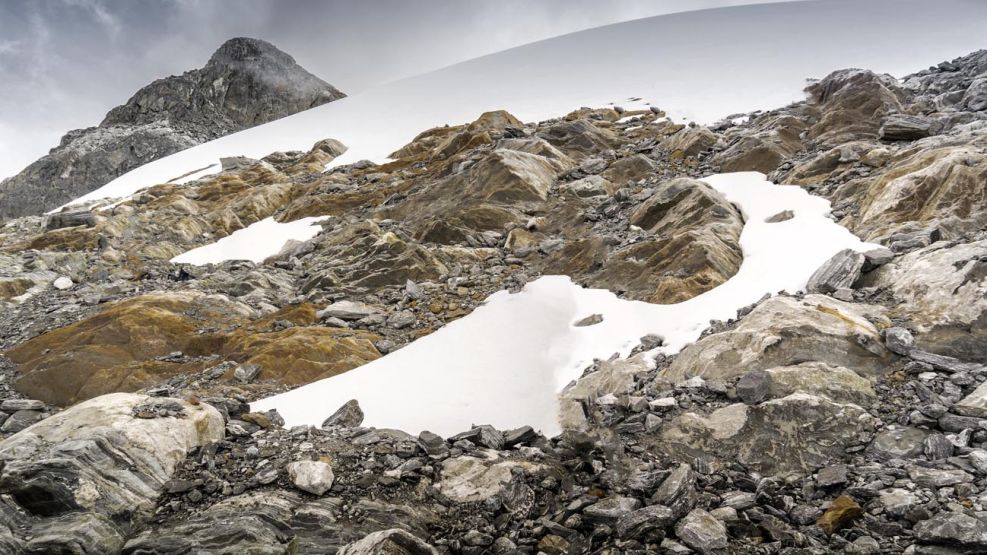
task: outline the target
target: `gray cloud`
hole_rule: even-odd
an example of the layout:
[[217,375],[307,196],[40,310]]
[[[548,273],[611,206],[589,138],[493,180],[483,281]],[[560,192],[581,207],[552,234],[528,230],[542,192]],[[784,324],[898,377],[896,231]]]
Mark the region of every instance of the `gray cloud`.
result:
[[551,0],[462,1],[458,0],[278,0],[5,0],[0,7],[0,176],[12,175],[52,147],[66,130],[97,124],[108,109],[125,101],[135,90],[153,80],[201,66],[223,41],[236,35],[264,38],[295,57],[307,69],[348,93],[529,42],[605,24],[677,11],[754,3],[742,0]]

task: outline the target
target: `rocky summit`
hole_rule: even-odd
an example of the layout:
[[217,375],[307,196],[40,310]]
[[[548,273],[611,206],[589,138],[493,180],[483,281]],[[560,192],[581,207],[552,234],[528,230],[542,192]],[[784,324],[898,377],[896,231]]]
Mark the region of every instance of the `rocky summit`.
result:
[[248,38],[234,38],[223,44],[202,68],[158,80],[137,91],[125,104],[112,109],[98,126],[70,131],[62,137],[59,145],[18,174],[0,182],[0,218],[34,215],[53,209],[97,188],[132,169],[189,147],[341,98],[344,94],[298,65],[293,58],[265,41]]
[[[9,220],[0,232],[0,553],[189,553],[492,554],[531,553],[970,554],[987,552],[987,51],[980,51],[899,79],[860,69],[839,70],[809,85],[806,100],[776,110],[735,115],[710,126],[674,123],[659,109],[581,108],[555,119],[528,123],[503,110],[479,114],[475,121],[425,130],[381,165],[366,161],[326,168],[347,146],[329,136],[306,151],[273,152],[261,159],[224,159],[222,171],[184,184],[156,184],[124,199]],[[871,244],[863,251],[837,249],[797,290],[773,291],[729,318],[712,322],[680,351],[655,334],[633,339],[628,351],[595,360],[557,393],[560,434],[550,437],[529,425],[500,430],[484,421],[450,435],[370,426],[359,398],[326,409],[316,425],[287,426],[278,410],[254,410],[250,403],[319,380],[338,380],[485,310],[484,300],[500,291],[517,292],[541,276],[564,274],[581,286],[609,290],[624,300],[664,305],[697,302],[743,273],[751,217],[706,180],[711,174],[754,171],[832,202],[831,219]],[[71,138],[43,164],[57,164],[75,142],[172,123],[165,135],[205,140],[200,123],[218,134],[339,96],[319,80],[283,70],[291,59],[258,42],[236,39],[223,47],[204,69],[155,84],[109,114],[104,125]],[[297,96],[254,96],[240,72],[258,58]],[[252,230],[300,226],[310,234],[268,247]],[[569,326],[590,338],[612,315],[579,312]],[[215,257],[214,244],[232,245],[246,233],[252,242],[248,257]],[[92,170],[90,185],[147,158],[128,158],[107,170]],[[764,219],[782,233],[799,211],[782,210]],[[97,148],[76,159],[109,164],[112,157]],[[47,206],[60,196],[28,197],[23,206]],[[442,396],[441,379],[428,386]]]

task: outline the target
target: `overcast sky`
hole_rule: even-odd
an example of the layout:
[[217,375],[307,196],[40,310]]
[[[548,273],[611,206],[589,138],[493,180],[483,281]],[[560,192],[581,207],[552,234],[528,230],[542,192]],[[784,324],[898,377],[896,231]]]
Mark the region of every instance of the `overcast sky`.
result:
[[67,130],[98,124],[109,109],[126,101],[132,93],[152,80],[202,66],[221,42],[236,35],[266,39],[293,56],[305,68],[349,94],[380,83],[406,77],[521,44],[600,25],[683,10],[755,3],[743,0],[219,0],[0,0],[0,178],[11,175],[47,152]]

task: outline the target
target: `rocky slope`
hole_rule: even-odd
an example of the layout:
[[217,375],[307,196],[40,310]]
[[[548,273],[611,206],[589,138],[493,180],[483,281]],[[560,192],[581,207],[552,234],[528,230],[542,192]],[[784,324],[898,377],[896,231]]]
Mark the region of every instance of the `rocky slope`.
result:
[[[472,123],[426,130],[381,167],[367,162],[321,171],[346,146],[327,139],[306,152],[275,152],[261,160],[225,160],[224,172],[183,185],[158,184],[113,207],[13,220],[0,230],[0,349],[0,552],[247,553],[916,553],[979,553],[987,550],[987,171],[985,165],[987,52],[978,52],[900,80],[862,70],[840,70],[809,86],[807,101],[706,127],[670,123],[659,110],[581,109],[555,120],[523,123],[504,111],[484,114]],[[736,274],[743,255],[738,238],[745,216],[698,176],[754,169],[832,199],[839,223],[884,247],[863,254],[843,250],[818,270],[803,291],[780,292],[742,310],[675,355],[648,356],[662,338],[646,337],[629,357],[596,361],[560,393],[562,435],[549,438],[528,427],[502,431],[481,424],[450,437],[365,427],[358,401],[345,404],[321,426],[285,428],[278,412],[250,412],[251,400],[360,366],[463,317],[496,290],[517,290],[541,274],[567,274],[580,283],[653,303],[676,303],[710,291]],[[268,218],[284,222],[326,216],[315,238],[292,243],[260,263],[233,261],[201,266],[169,263],[171,258]]]
[[113,108],[98,126],[68,132],[49,154],[33,163],[18,174],[0,182],[0,218],[38,214],[54,208],[97,188],[136,167],[194,145],[341,98],[343,93],[301,68],[293,58],[265,41],[246,38],[235,38],[224,43],[211,57],[203,68],[158,80],[141,89],[123,105]]

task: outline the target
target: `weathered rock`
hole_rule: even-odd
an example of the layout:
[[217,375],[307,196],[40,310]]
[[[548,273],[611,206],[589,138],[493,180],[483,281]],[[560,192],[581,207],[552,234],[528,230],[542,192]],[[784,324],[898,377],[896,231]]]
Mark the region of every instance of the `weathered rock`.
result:
[[839,403],[853,403],[866,407],[876,396],[870,381],[849,369],[841,367],[834,367],[822,362],[808,362],[796,365],[766,369],[770,382],[768,397],[773,398],[780,398],[796,393],[803,393],[824,397]]
[[774,297],[760,304],[732,330],[710,335],[685,348],[663,374],[669,381],[676,382],[695,376],[711,379],[731,379],[751,370],[793,365],[807,361],[825,362],[831,366],[849,368],[865,376],[874,376],[883,371],[892,356],[882,344],[879,331],[866,316],[880,316],[881,310],[875,307],[845,303],[822,295],[810,295],[801,300],[788,297]]
[[850,249],[845,249],[832,257],[817,270],[810,278],[806,287],[808,292],[813,293],[831,294],[840,289],[852,287],[859,278],[865,262],[865,256]]
[[305,460],[306,461],[296,461],[288,464],[286,468],[290,479],[295,486],[299,489],[318,496],[322,495],[332,487],[335,477],[331,466],[325,462]]
[[441,480],[437,485],[438,490],[447,497],[457,502],[472,502],[481,501],[502,493],[512,480],[514,470],[529,472],[537,472],[540,466],[527,461],[517,461],[501,459],[494,451],[487,450],[476,453],[479,456],[464,456],[448,459],[442,463]]
[[863,516],[863,510],[853,499],[846,495],[842,495],[831,502],[829,506],[822,516],[817,521],[818,526],[826,533],[831,535],[837,531],[850,525],[856,520]]
[[653,505],[622,515],[616,522],[615,529],[619,537],[623,539],[644,539],[657,532],[661,532],[675,524],[675,515],[671,509],[662,505]]
[[981,520],[961,513],[942,512],[927,520],[917,523],[914,528],[916,538],[922,543],[951,545],[969,549],[975,549],[980,550],[987,549],[987,524]]
[[983,324],[987,308],[987,300],[981,292],[987,281],[987,240],[950,246],[942,242],[904,255],[873,272],[875,286],[888,288],[900,303],[891,309],[891,313],[907,319],[916,331],[915,344],[920,349],[965,360],[987,362],[983,347],[987,338],[987,327]]
[[903,459],[915,457],[921,454],[923,449],[923,442],[929,433],[918,428],[893,426],[878,433],[866,450],[880,460]]
[[359,426],[363,422],[364,414],[357,400],[354,399],[347,402],[331,415],[322,423],[322,427],[339,426],[354,428]]
[[930,136],[933,132],[933,121],[925,117],[900,114],[891,114],[884,119],[880,129],[879,134],[881,139],[890,141],[915,140]]
[[772,386],[771,375],[762,370],[752,370],[741,377],[736,386],[737,394],[744,403],[749,404],[757,404],[766,398]]
[[606,498],[595,503],[583,511],[584,515],[594,522],[609,524],[615,524],[619,519],[641,507],[641,502],[633,497],[615,496]]
[[728,541],[726,527],[706,511],[701,509],[694,509],[675,525],[676,536],[684,543],[701,554],[705,555],[724,552],[728,546]]
[[890,351],[903,356],[908,356],[914,346],[915,342],[911,332],[904,328],[898,327],[895,327],[884,330],[885,344]]
[[[118,524],[140,522],[152,513],[156,499],[178,464],[189,450],[223,438],[223,419],[217,410],[204,404],[195,405],[177,400],[120,393],[95,398],[57,414],[1,442],[0,459],[4,464],[0,473],[0,492],[11,496],[29,513],[42,517],[54,517],[71,513],[95,515],[92,524],[79,524],[77,542],[86,553],[122,542],[122,532],[101,518],[110,517]],[[163,403],[180,407],[181,416],[151,418],[138,418],[133,415],[142,405]],[[61,538],[72,536],[59,532]]]
[[335,303],[318,312],[317,315],[320,319],[331,318],[338,318],[345,321],[353,321],[361,319],[379,312],[377,308],[358,302],[343,300]]
[[873,425],[873,418],[857,405],[836,403],[825,398],[801,393],[796,393],[783,398],[766,401],[754,406],[739,403],[715,410],[707,416],[691,413],[684,413],[663,426],[657,449],[677,454],[681,457],[712,456],[739,462],[760,472],[770,473],[817,468],[842,455],[845,449],[856,443],[854,436],[847,434],[846,429],[865,429]]
[[662,482],[651,497],[652,502],[670,509],[674,518],[679,519],[690,511],[696,503],[696,493],[695,489],[696,477],[689,464],[682,463],[675,467],[672,471]]

